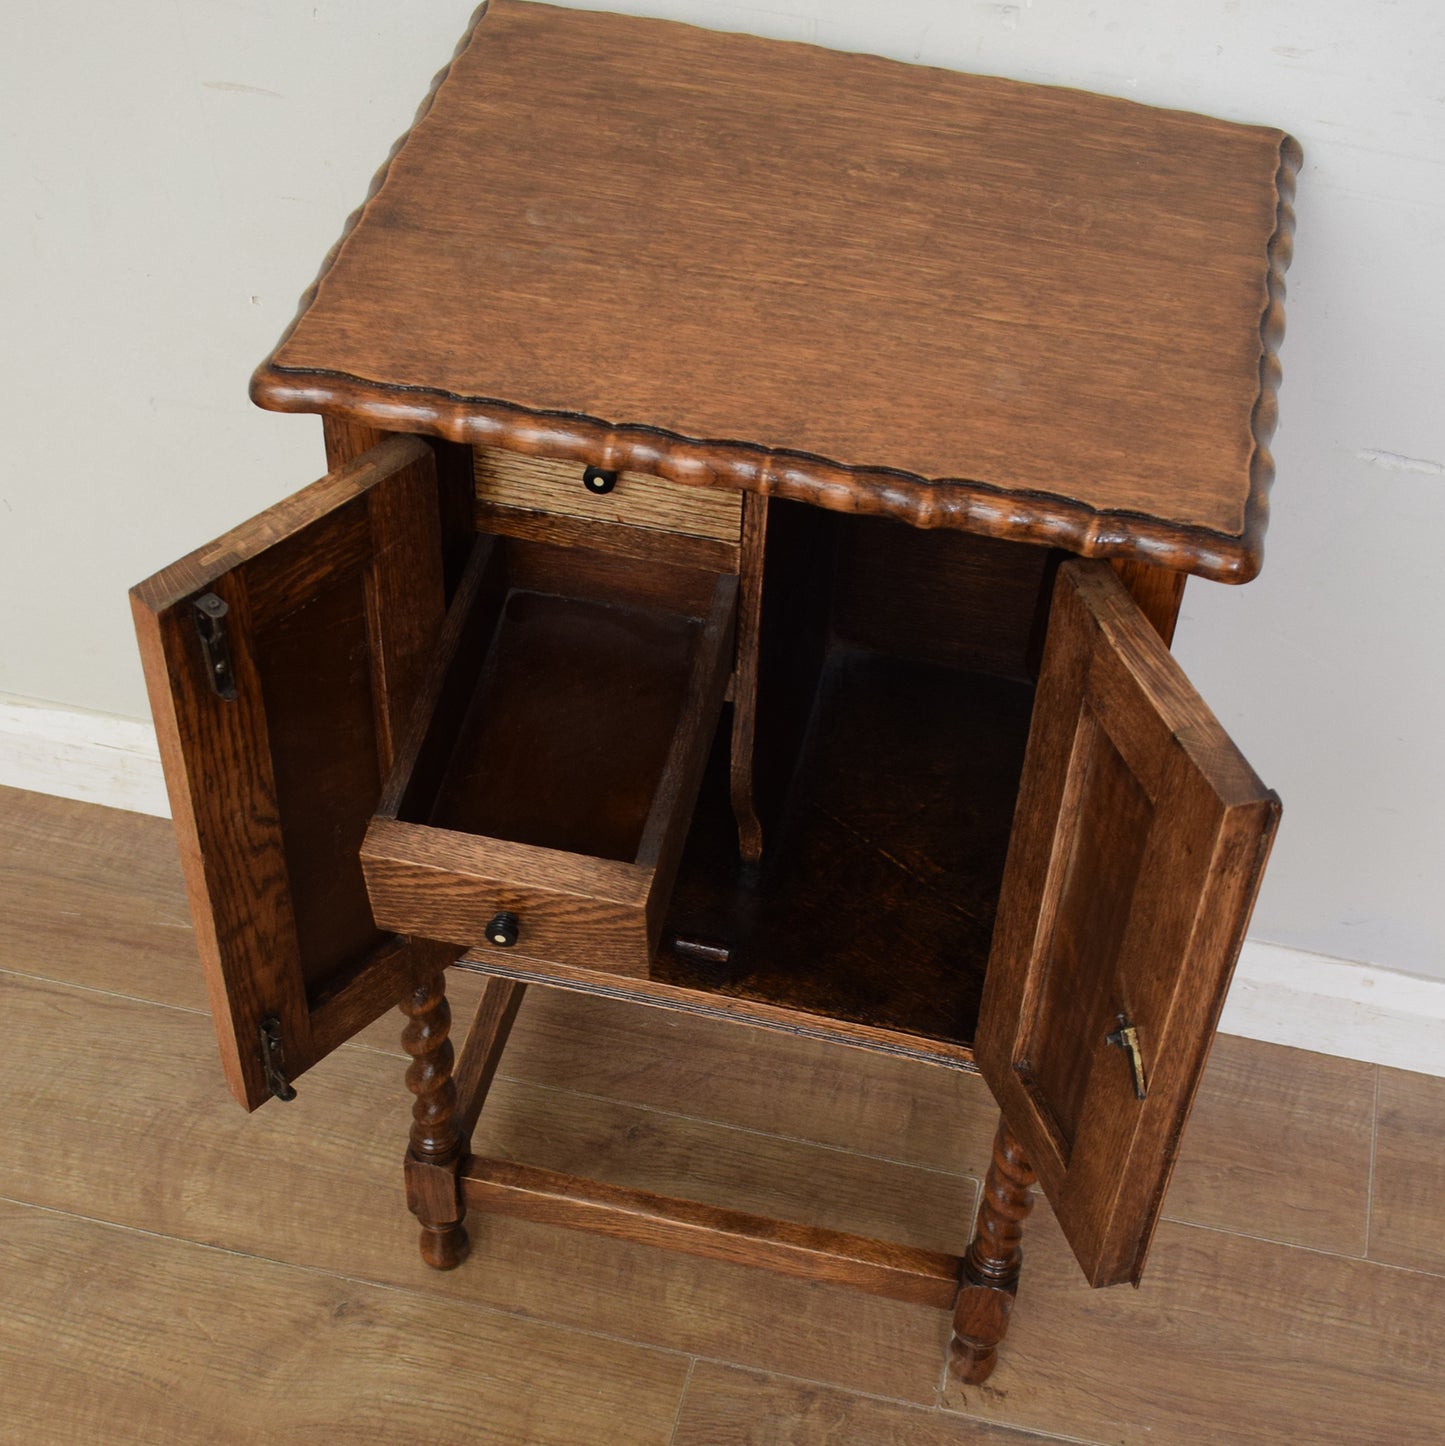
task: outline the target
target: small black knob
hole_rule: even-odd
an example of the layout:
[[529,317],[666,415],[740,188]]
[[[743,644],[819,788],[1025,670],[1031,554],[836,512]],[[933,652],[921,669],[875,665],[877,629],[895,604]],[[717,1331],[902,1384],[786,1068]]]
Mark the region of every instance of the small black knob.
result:
[[488,942],[501,947],[510,947],[516,943],[519,936],[519,922],[516,915],[507,911],[497,913],[487,925],[486,932]]
[[616,486],[618,475],[617,471],[610,471],[588,465],[583,474],[583,483],[587,490],[597,495],[603,495],[612,491]]

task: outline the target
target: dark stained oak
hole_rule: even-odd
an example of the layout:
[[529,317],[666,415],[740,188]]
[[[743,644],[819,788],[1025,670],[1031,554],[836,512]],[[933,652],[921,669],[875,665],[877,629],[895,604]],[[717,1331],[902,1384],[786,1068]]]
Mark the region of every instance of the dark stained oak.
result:
[[896,1245],[832,1230],[753,1215],[708,1204],[652,1194],[507,1161],[473,1157],[467,1160],[460,1175],[463,1194],[469,1206],[501,1214],[580,1229],[742,1264],[762,1265],[781,1273],[837,1284],[915,1304],[947,1307],[956,1294],[960,1261],[957,1257],[912,1246]]
[[[1116,100],[627,17],[495,0],[484,5],[252,386],[260,405],[322,414],[330,477],[136,589],[136,611],[229,1082],[245,1104],[292,1093],[266,1059],[298,1074],[400,1002],[414,1118],[403,1172],[426,1263],[446,1272],[467,1253],[466,1208],[491,1213],[486,1240],[542,1241],[553,1224],[954,1311],[952,1371],[973,1388],[992,1373],[1019,1280],[1021,1231],[1035,1175],[1091,1285],[1138,1281],[1279,813],[1168,654],[1187,574],[1244,582],[1261,566],[1299,146],[1286,134]],[[796,1220],[487,1153],[485,1106],[530,983],[981,1072],[1003,1108],[971,1245],[963,1256]],[[224,600],[237,688],[210,690],[205,653],[193,608],[203,587]],[[461,970],[489,976],[458,1063],[443,970],[465,951]]]
[[414,1098],[413,1119],[405,1164],[408,1203],[421,1224],[420,1246],[423,1259],[436,1270],[452,1269],[464,1259],[468,1244],[455,1171],[466,1145],[458,1119],[458,1092],[452,1076],[455,1054],[450,1040],[451,1018],[443,974],[439,973],[418,984],[399,1006],[408,1020],[402,1035],[403,1048],[411,1058],[405,1081]]
[[[964,1052],[972,1045],[1032,698],[1028,685],[840,645],[828,655],[782,824],[759,867],[739,864],[720,757],[702,794],[651,976],[656,983],[713,993],[720,1009],[733,999],[789,1009],[798,1014],[916,1038],[922,1051],[935,1042]],[[699,957],[680,945],[686,940],[715,941],[729,951],[725,963]]]
[[468,1145],[497,1072],[516,1017],[526,992],[526,986],[507,980],[491,979],[486,982],[455,1071],[455,1086],[457,1098],[457,1128],[462,1141]]
[[950,1348],[950,1371],[960,1381],[977,1385],[992,1375],[999,1346],[1005,1336],[1023,1262],[1021,1243],[1024,1223],[1032,1207],[1031,1187],[1036,1179],[1019,1143],[1010,1132],[1006,1121],[1001,1120],[994,1142],[992,1159],[982,1188],[974,1236],[963,1258],[961,1287],[954,1307],[953,1336]]
[[[447,618],[429,680],[360,851],[371,909],[378,923],[403,933],[630,975],[645,975],[730,674],[737,580],[663,568],[631,587],[611,556],[588,587],[587,555],[484,538],[478,545]],[[492,920],[505,912],[516,920],[515,938],[498,949],[488,930]],[[652,597],[672,576],[685,595],[654,607]]]
[[252,388],[261,405],[702,484],[719,485],[1107,555],[1238,582],[1257,572],[1266,520],[1294,186],[1301,151],[1285,134],[1084,94],[632,18],[492,0],[441,77]]

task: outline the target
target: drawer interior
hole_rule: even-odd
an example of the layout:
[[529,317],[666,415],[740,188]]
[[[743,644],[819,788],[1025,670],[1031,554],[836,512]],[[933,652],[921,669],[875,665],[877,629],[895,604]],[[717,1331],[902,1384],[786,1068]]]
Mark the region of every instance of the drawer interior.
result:
[[431,742],[445,756],[434,787],[410,789],[398,814],[408,821],[609,859],[636,858],[686,691],[702,621],[688,615],[513,587],[503,601],[483,663],[457,717],[436,727]]
[[520,921],[519,951],[631,972],[644,970],[722,703],[730,666],[736,579],[510,538],[481,538],[452,608],[436,669],[362,849],[374,914],[385,927],[469,946],[488,939],[487,922],[505,911]]

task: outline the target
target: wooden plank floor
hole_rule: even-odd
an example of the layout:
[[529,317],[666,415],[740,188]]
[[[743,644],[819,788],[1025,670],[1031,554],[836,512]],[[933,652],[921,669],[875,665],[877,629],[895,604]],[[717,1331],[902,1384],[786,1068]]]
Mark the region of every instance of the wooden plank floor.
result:
[[[809,1446],[982,1443],[1438,1443],[1445,1439],[1445,1081],[1227,1038],[1216,1047],[1143,1290],[1088,1291],[1044,1205],[1030,1221],[1024,1279],[1003,1360],[987,1387],[963,1390],[942,1378],[947,1319],[938,1312],[523,1222],[475,1219],[473,1259],[446,1276],[420,1265],[398,1164],[409,1113],[396,1018],[385,1020],[303,1079],[298,1102],[245,1116],[222,1085],[167,822],[0,788],[0,1100],[0,1442],[461,1442]],[[724,1025],[532,990],[483,1121],[479,1149],[530,1163],[947,1250],[963,1247],[996,1114],[977,1079]],[[477,980],[460,976],[452,993],[458,1016],[477,998]]]

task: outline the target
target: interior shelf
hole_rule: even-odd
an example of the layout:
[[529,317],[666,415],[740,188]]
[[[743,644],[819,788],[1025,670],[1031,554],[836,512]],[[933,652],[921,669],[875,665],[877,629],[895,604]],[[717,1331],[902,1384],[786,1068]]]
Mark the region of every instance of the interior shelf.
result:
[[836,645],[828,656],[781,828],[757,869],[738,865],[736,829],[728,803],[725,734],[721,732],[689,835],[651,978],[664,985],[757,1004],[916,1039],[969,1048],[973,1040],[1031,711],[1032,689],[1028,684]]

